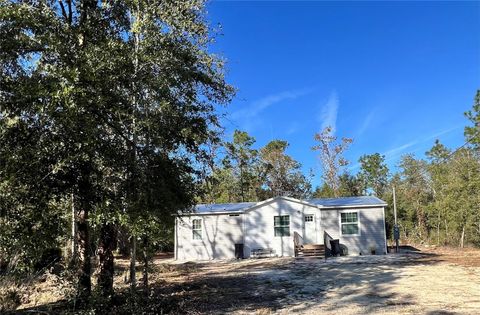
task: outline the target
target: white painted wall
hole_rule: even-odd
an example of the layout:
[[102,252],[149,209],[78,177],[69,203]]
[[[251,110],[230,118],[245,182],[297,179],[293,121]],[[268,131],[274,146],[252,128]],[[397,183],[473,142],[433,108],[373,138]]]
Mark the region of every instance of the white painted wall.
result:
[[[185,216],[177,218],[176,223],[176,259],[181,260],[198,260],[225,259],[234,258],[235,243],[243,243],[243,214],[236,216],[231,216],[227,214],[221,215],[207,215]],[[193,219],[202,219],[202,240],[193,240],[192,223]]]
[[[294,231],[303,237],[303,218],[306,213],[311,214],[315,214],[318,234],[320,232],[319,211],[317,207],[304,204],[283,199],[275,199],[272,201],[249,211],[245,218],[245,256],[249,257],[252,250],[259,248],[270,248],[274,250],[276,255],[281,256],[294,256],[294,245],[293,241]],[[279,237],[274,236],[274,216],[290,215],[290,236]]]

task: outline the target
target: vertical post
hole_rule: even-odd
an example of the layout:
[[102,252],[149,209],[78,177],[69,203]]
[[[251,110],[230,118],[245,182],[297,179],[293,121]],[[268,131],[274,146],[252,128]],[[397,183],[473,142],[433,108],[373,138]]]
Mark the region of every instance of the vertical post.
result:
[[134,291],[136,287],[136,252],[137,248],[136,237],[135,233],[131,233],[131,246],[130,265],[130,283],[132,291]]
[[399,249],[399,229],[397,221],[397,216],[396,201],[395,186],[393,186],[393,194],[394,212],[394,231],[395,247],[395,252],[398,253]]

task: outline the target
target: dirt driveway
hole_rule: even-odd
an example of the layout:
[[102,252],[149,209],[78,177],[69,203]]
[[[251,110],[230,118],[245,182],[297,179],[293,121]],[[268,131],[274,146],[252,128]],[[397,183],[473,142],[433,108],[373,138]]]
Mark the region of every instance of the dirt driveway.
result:
[[[466,266],[451,262],[447,255],[433,252],[419,252],[415,253],[381,256],[347,257],[329,259],[326,263],[323,259],[297,260],[284,258],[253,260],[226,263],[214,262],[199,264],[183,264],[171,266],[170,272],[163,273],[164,289],[157,293],[166,297],[175,298],[169,302],[178,305],[169,310],[176,313],[290,314],[317,314],[321,313],[356,314],[376,313],[387,314],[480,314],[480,268],[470,264]],[[476,261],[480,262],[480,254],[476,251]]]
[[[442,248],[437,250],[428,249],[408,253],[373,256],[332,258],[326,262],[322,259],[296,260],[291,258],[253,259],[229,262],[179,263],[161,256],[156,258],[150,278],[149,290],[139,287],[136,299],[132,300],[128,286],[123,280],[128,269],[128,259],[118,259],[116,263],[115,289],[116,293],[114,307],[102,312],[108,314],[260,314],[382,314],[480,314],[480,249],[460,250]],[[39,312],[43,314],[74,313],[70,304],[62,304],[62,297],[55,281],[45,281],[32,288],[28,301],[17,309],[18,313],[30,314]]]

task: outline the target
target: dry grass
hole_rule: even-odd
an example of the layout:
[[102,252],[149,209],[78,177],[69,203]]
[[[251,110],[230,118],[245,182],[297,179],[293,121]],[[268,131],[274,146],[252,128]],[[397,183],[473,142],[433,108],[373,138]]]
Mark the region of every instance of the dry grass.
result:
[[435,255],[434,257],[440,261],[455,264],[460,266],[469,267],[480,267],[480,249],[470,248],[446,247],[434,247],[422,247],[422,252],[427,253],[431,253]]

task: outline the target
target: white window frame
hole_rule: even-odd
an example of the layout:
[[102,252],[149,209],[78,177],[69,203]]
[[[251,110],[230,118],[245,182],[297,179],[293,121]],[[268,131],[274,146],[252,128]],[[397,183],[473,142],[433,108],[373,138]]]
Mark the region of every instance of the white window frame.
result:
[[[290,216],[289,214],[285,215],[275,215],[273,219],[274,221],[274,237],[289,237],[291,236],[290,225],[291,221]],[[288,217],[288,225],[275,225],[275,217],[286,217],[284,216]],[[277,227],[278,228],[286,228],[284,227],[288,227],[288,234],[290,235],[276,235],[275,231]]]
[[[339,211],[338,219],[339,225],[339,234],[343,237],[353,237],[360,236],[361,234],[360,214],[360,211],[358,210],[341,210],[343,211]],[[342,228],[341,215],[343,213],[356,213],[357,215],[358,234],[343,234]],[[345,224],[353,224],[351,223],[342,223]]]
[[[304,217],[304,222],[315,222],[315,215],[313,214],[305,214]],[[311,217],[311,220],[307,221],[307,217]]]
[[[196,219],[192,219],[191,231],[192,233],[192,240],[195,241],[202,241],[203,239],[203,227],[202,222],[203,224],[203,219],[201,218],[194,218]],[[196,231],[197,232],[200,231],[200,238],[195,238],[194,236]],[[199,221],[199,228],[195,228],[195,221]]]

